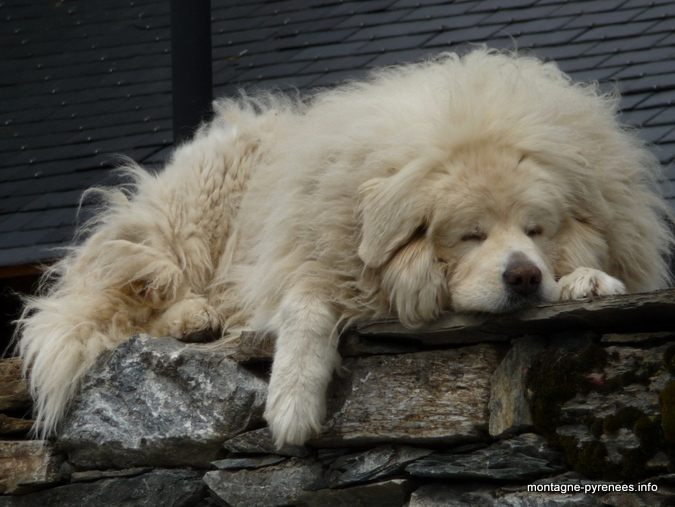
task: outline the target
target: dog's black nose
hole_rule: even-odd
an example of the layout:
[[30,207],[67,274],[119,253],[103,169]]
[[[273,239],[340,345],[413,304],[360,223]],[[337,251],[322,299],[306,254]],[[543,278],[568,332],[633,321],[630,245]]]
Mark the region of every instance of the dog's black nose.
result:
[[537,291],[542,281],[542,274],[540,269],[534,265],[529,263],[511,264],[506,270],[503,275],[505,282],[517,293],[523,296],[527,296]]

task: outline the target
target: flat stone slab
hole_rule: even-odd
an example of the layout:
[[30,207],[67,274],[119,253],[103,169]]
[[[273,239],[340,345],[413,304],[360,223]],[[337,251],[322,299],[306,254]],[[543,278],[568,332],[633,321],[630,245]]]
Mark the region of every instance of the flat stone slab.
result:
[[265,467],[270,465],[274,465],[284,461],[285,457],[278,455],[269,455],[265,456],[248,457],[238,458],[231,458],[215,461],[211,464],[221,470],[244,469],[252,469]]
[[291,458],[284,463],[259,469],[235,471],[219,470],[206,473],[203,479],[212,494],[231,507],[272,507],[288,505],[304,491],[310,489],[316,484],[323,484],[323,467],[315,461],[298,458]]
[[299,457],[304,457],[310,454],[309,448],[301,445],[285,445],[281,448],[277,448],[272,438],[269,428],[266,427],[246,432],[238,435],[224,442],[223,447],[227,451],[238,454],[248,454],[260,455],[275,454],[284,456]]
[[61,481],[60,468],[64,457],[53,454],[53,446],[48,441],[25,441],[0,441],[0,493],[23,493]]
[[207,347],[196,345],[186,345],[172,338],[157,339],[146,336],[136,336],[121,345],[100,361],[87,377],[59,436],[58,446],[68,453],[70,461],[81,469],[129,468],[136,466],[193,466],[205,468],[222,456],[222,442],[253,426],[262,424],[262,413],[266,392],[266,383],[242,366]]
[[27,434],[32,428],[35,420],[25,419],[21,419],[7,416],[6,414],[0,414],[0,435],[5,436],[10,435]]
[[310,443],[319,447],[331,447],[391,442],[404,443],[438,443],[451,444],[486,439],[488,423],[488,403],[490,395],[490,378],[497,367],[505,351],[500,347],[488,343],[457,349],[421,352],[402,355],[374,356],[344,362],[348,373],[337,381],[329,395],[329,413],[324,433]]
[[337,489],[327,489],[305,492],[300,495],[293,505],[300,507],[360,507],[364,506],[371,507],[403,507],[407,505],[407,500],[411,490],[414,486],[406,479],[394,479],[383,482]]
[[489,405],[490,416],[489,429],[490,435],[497,438],[502,438],[533,429],[533,422],[526,396],[526,373],[535,355],[546,348],[546,342],[538,337],[526,336],[517,339],[491,378],[491,395]]
[[437,453],[421,459],[407,466],[405,470],[412,475],[425,478],[467,480],[499,480],[514,481],[535,479],[565,470],[563,455],[551,448],[543,437],[533,434],[523,434],[508,440],[497,443],[485,449],[479,450],[467,455]]
[[488,341],[502,341],[518,335],[543,333],[547,334],[573,330],[590,330],[606,333],[673,331],[675,310],[675,288],[655,292],[598,297],[580,300],[544,303],[512,313],[480,316],[467,314],[445,313],[436,321],[417,329],[406,328],[395,319],[387,318],[361,322],[356,327],[356,331],[363,336],[372,336],[405,338],[421,342],[426,345],[474,343]]
[[8,358],[0,359],[0,410],[22,410],[32,407],[32,401],[26,380],[22,376],[22,359],[19,357]]
[[402,472],[407,464],[434,452],[427,449],[423,449],[406,446],[400,446],[384,445],[368,451],[339,457],[331,464],[332,476],[329,481],[332,486],[338,487],[371,481],[378,480],[387,476]]
[[206,497],[205,487],[198,472],[183,470],[158,470],[131,478],[114,478],[101,480],[94,482],[80,482],[26,495],[0,497],[0,507],[45,507],[49,506],[68,507],[116,507],[123,506],[146,507],[188,507],[205,504],[198,503]]

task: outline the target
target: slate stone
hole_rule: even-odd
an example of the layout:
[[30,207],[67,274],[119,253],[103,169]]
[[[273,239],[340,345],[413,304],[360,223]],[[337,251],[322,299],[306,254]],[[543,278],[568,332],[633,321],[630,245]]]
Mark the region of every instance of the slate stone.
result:
[[384,445],[363,453],[339,457],[332,463],[330,468],[342,472],[331,482],[331,486],[342,486],[381,479],[381,478],[401,472],[407,464],[432,453],[432,450],[403,446]]
[[540,337],[532,337],[528,336],[517,339],[491,378],[490,382],[491,388],[490,400],[488,406],[490,412],[489,431],[491,436],[500,438],[533,429],[533,422],[525,392],[526,388],[525,383],[526,373],[535,355],[546,347],[545,341]]
[[220,470],[260,468],[280,463],[286,459],[282,456],[274,455],[267,455],[269,456],[237,458],[232,458],[215,461],[211,464]]
[[407,466],[405,470],[416,477],[464,479],[475,480],[479,479],[488,480],[530,480],[562,471],[565,469],[562,454],[550,448],[543,437],[531,433],[521,435],[495,444],[485,449],[476,451],[468,455],[446,454],[437,453],[421,459]]
[[224,470],[212,471],[205,474],[203,479],[213,496],[231,507],[275,507],[289,504],[305,490],[312,488],[315,484],[323,484],[323,467],[318,463],[312,460],[305,460],[298,458],[291,458],[287,462],[274,466],[251,470],[242,470],[235,472]]
[[338,489],[325,489],[301,493],[292,505],[300,507],[402,507],[406,506],[412,485],[410,481],[398,479],[383,482]]
[[601,339],[601,343],[606,344],[639,344],[643,347],[645,344],[652,345],[668,342],[675,342],[675,333],[665,331],[667,332],[643,333],[629,333],[625,334],[619,333],[610,333],[602,335]]
[[222,442],[254,425],[260,425],[266,392],[266,383],[235,362],[208,348],[183,344],[172,338],[157,339],[141,334],[122,344],[109,355],[103,358],[87,377],[59,436],[58,446],[68,453],[71,462],[81,469],[127,468],[137,466],[193,466],[206,468],[222,454]]
[[344,448],[333,448],[319,449],[317,452],[317,456],[320,461],[327,465],[332,463],[340,457],[350,453],[354,450],[346,447]]
[[24,493],[35,489],[53,485],[64,479],[61,468],[64,457],[54,452],[51,442],[34,440],[32,441],[0,441],[0,493]]
[[105,479],[94,482],[75,483],[25,495],[0,497],[0,507],[43,507],[47,506],[70,507],[117,507],[121,506],[148,507],[190,507],[198,505],[206,496],[206,488],[197,472],[181,470],[159,470],[130,478]]
[[[675,381],[675,377],[669,370],[663,359],[672,346],[672,342],[650,347],[646,341],[643,348],[627,346],[609,346],[602,348],[596,345],[580,351],[549,350],[544,353],[535,365],[529,386],[536,430],[554,441],[564,441],[566,455],[571,468],[596,480],[621,478],[631,482],[648,477],[659,467],[657,454],[668,446],[662,430],[662,401],[659,395]],[[600,461],[580,458],[591,454],[602,457]],[[547,386],[540,383],[546,378]]]
[[281,449],[277,449],[275,444],[272,439],[269,429],[265,427],[240,434],[226,441],[223,445],[223,448],[233,453],[252,454],[275,454],[284,456],[303,457],[307,456],[311,453],[307,447],[298,445],[284,445]]
[[137,468],[119,470],[94,470],[78,472],[72,472],[70,475],[70,482],[91,482],[103,479],[127,477],[134,477],[154,471],[149,467],[139,467]]
[[447,484],[436,483],[422,486],[412,493],[408,507],[469,507],[473,506],[480,507],[491,507],[495,504],[491,493],[495,488],[485,484],[475,483]]
[[34,424],[34,420],[28,419],[21,419],[8,416],[4,414],[0,414],[0,435],[3,436],[25,434],[29,432]]
[[495,507],[531,507],[535,506],[540,507],[599,507],[606,504],[602,503],[599,499],[593,496],[582,493],[561,494],[553,493],[523,492],[509,493],[497,498],[492,505]]
[[364,336],[374,335],[389,336],[420,341],[426,345],[457,344],[491,341],[503,341],[527,334],[548,334],[569,331],[593,331],[603,333],[636,333],[667,331],[672,333],[672,316],[675,311],[675,287],[663,290],[645,293],[597,297],[583,300],[562,301],[543,303],[514,312],[492,315],[465,315],[448,312],[443,314],[438,320],[414,330],[407,328],[392,318],[367,320],[359,323],[355,329]]
[[452,445],[485,439],[488,421],[489,379],[502,357],[502,350],[492,345],[482,344],[470,347],[387,356],[374,356],[345,362],[346,374],[335,383],[329,394],[329,412],[326,423],[326,431],[309,443],[318,447],[331,447],[355,445],[375,445],[391,442],[426,445],[432,442]]
[[0,360],[0,410],[26,410],[32,406],[32,400],[29,392],[27,383],[22,376],[22,359],[18,357],[6,358]]

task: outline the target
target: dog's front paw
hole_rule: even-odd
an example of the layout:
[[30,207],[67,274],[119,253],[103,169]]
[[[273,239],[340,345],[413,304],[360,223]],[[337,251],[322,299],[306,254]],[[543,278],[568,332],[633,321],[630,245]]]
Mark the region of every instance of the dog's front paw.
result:
[[285,444],[302,445],[311,437],[321,431],[321,422],[325,414],[324,402],[322,397],[318,398],[296,386],[284,391],[274,388],[274,382],[271,382],[266,405],[265,418],[268,422],[276,446],[281,449]]
[[173,263],[160,260],[151,263],[143,269],[143,271],[139,276],[128,283],[128,288],[136,298],[140,299],[143,303],[155,308],[165,308],[174,302],[179,296],[184,285],[183,280],[184,276],[181,270]]
[[177,302],[168,308],[157,321],[151,330],[151,334],[158,337],[165,336],[171,336],[178,339],[185,339],[190,337],[194,333],[209,330],[216,330],[219,326],[219,321],[216,312],[203,297],[192,297]]
[[559,300],[589,298],[587,297],[620,294],[626,293],[626,287],[621,281],[597,269],[581,267],[576,269],[571,273],[560,278],[558,284]]

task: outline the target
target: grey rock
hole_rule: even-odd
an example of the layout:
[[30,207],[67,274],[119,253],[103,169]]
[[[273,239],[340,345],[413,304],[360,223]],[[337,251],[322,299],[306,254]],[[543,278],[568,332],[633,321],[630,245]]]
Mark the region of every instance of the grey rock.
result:
[[302,493],[292,504],[299,507],[402,507],[406,505],[411,488],[410,482],[401,478],[384,482],[339,489],[325,489]]
[[16,410],[25,411],[32,406],[32,400],[26,379],[22,375],[23,362],[20,357],[0,358],[0,410]]
[[601,501],[603,506],[620,507],[653,507],[654,504],[647,504],[636,494],[628,492],[613,492],[602,496]]
[[470,344],[488,341],[508,341],[512,335],[506,330],[494,333],[484,329],[483,324],[491,318],[484,316],[454,313],[447,313],[437,320],[415,329],[411,329],[402,325],[396,318],[385,318],[360,321],[355,328],[359,335],[366,337],[392,337],[404,340],[410,340],[414,343],[419,343],[429,346],[448,344]]
[[619,464],[624,460],[624,452],[639,449],[641,445],[640,441],[633,431],[626,428],[620,428],[620,429],[609,434],[605,434],[601,435],[600,440],[605,446],[607,452],[607,456],[614,464]]
[[273,455],[266,455],[268,456],[240,458],[234,458],[219,460],[212,463],[212,465],[221,470],[259,468],[280,463],[285,459],[283,456]]
[[275,444],[271,436],[269,429],[265,427],[240,434],[226,441],[222,446],[227,450],[234,453],[251,454],[276,454],[284,456],[301,457],[307,457],[310,453],[309,449],[304,446],[296,445],[284,445],[281,449],[277,449]]
[[15,437],[27,434],[32,428],[35,421],[30,419],[24,419],[7,416],[6,414],[0,414],[0,437],[9,438]]
[[0,441],[0,493],[24,493],[61,482],[64,478],[62,471],[63,456],[54,452],[53,446],[49,441]]
[[635,494],[647,505],[651,507],[662,507],[675,505],[675,475],[671,474],[667,474],[659,477],[653,477],[640,482],[639,485],[644,490]]
[[343,472],[335,477],[330,486],[342,486],[375,480],[401,472],[407,464],[432,453],[431,450],[415,448],[414,447],[385,445],[362,453],[339,457],[331,465],[331,469]]
[[675,341],[675,333],[665,331],[663,332],[641,333],[610,333],[604,334],[601,338],[601,343],[606,344],[637,344],[641,345],[650,344],[656,344],[666,342],[671,342]]
[[[648,347],[652,342],[645,342],[644,348],[610,345],[601,350],[596,346],[597,357],[604,357],[602,361],[596,361],[585,370],[565,371],[550,371],[546,367],[541,374],[554,380],[548,385],[557,385],[560,378],[575,395],[566,401],[556,400],[554,395],[540,395],[538,382],[533,382],[531,386],[533,398],[545,404],[538,409],[543,414],[537,421],[546,421],[546,427],[542,424],[536,430],[550,435],[553,431],[556,439],[564,438],[567,457],[571,466],[595,479],[622,477],[629,481],[644,478],[664,467],[656,456],[665,446],[660,425],[661,406],[659,393],[675,379],[664,365],[663,359],[665,351],[673,344],[669,343]],[[590,453],[603,455],[602,467],[584,462],[581,457]],[[562,352],[556,360],[560,365],[571,357]],[[572,361],[580,356],[571,355]]]
[[405,470],[412,475],[420,477],[483,480],[531,480],[565,470],[562,454],[550,448],[543,437],[533,434],[524,434],[509,440],[497,443],[485,449],[479,450],[467,455],[437,453],[421,459],[407,466]]
[[290,503],[304,491],[317,485],[321,485],[323,481],[323,467],[317,462],[296,458],[292,458],[280,465],[251,470],[241,470],[236,472],[221,470],[205,473],[204,480],[212,495],[230,507],[272,507],[286,505]]
[[519,329],[521,334],[529,333],[557,332],[582,329],[606,333],[611,332],[621,332],[672,331],[672,316],[675,309],[675,290],[667,289],[659,291],[589,298],[589,299],[544,303],[502,316],[497,316],[492,323],[498,329]]
[[417,489],[411,496],[408,507],[491,507],[494,503],[492,492],[494,488],[488,485],[478,483],[446,484],[435,483],[423,486]]
[[555,493],[521,492],[509,493],[496,499],[492,507],[599,507],[603,505],[596,497],[581,493],[575,493],[562,495]]
[[491,391],[488,407],[490,412],[489,427],[490,435],[500,438],[533,429],[533,422],[526,396],[525,376],[534,356],[545,348],[546,342],[539,337],[527,336],[515,340],[512,347],[490,379]]
[[554,464],[559,465],[563,463],[562,454],[552,448],[547,442],[545,438],[540,435],[532,433],[527,433],[495,443],[488,449],[511,452],[517,454],[546,460]]
[[197,472],[178,470],[161,470],[130,478],[105,479],[94,482],[86,482],[76,483],[25,495],[0,497],[0,507],[43,507],[47,506],[74,507],[90,506],[94,507],[118,507],[122,505],[138,507],[183,507],[194,506],[206,496],[206,489]]
[[119,470],[94,470],[79,472],[74,472],[70,474],[70,482],[92,482],[97,480],[109,478],[132,477],[138,476],[152,471],[152,468],[148,467],[139,467],[137,468]]
[[393,318],[375,319],[358,323],[356,330],[363,335],[392,336],[420,341],[426,345],[468,343],[505,340],[527,334],[546,334],[584,329],[604,333],[618,333],[672,331],[672,316],[675,312],[675,288],[646,293],[617,295],[578,300],[544,303],[506,314],[477,316],[446,313],[434,322],[414,330],[406,328]]
[[222,442],[254,425],[261,424],[267,384],[238,364],[209,347],[183,344],[172,338],[157,339],[139,335],[122,344],[100,362],[87,377],[59,436],[59,447],[68,453],[71,461],[80,469],[126,468],[136,466],[192,466],[208,468],[222,450]]
[[389,442],[423,444],[438,443],[455,444],[486,439],[488,420],[489,380],[500,361],[504,350],[494,345],[482,344],[463,348],[389,356],[374,356],[344,362],[347,373],[335,383],[329,394],[329,413],[326,424],[327,430],[310,443],[318,447],[361,445],[375,445]]
[[655,475],[668,473],[667,472],[670,465],[670,460],[666,454],[662,451],[658,451],[653,457],[646,462],[646,467],[649,472]]
[[347,454],[351,453],[354,449],[346,448],[327,448],[323,449],[319,449],[317,452],[317,456],[320,461],[326,465],[333,463],[336,459]]

